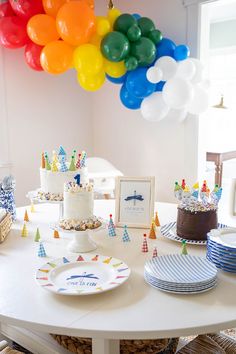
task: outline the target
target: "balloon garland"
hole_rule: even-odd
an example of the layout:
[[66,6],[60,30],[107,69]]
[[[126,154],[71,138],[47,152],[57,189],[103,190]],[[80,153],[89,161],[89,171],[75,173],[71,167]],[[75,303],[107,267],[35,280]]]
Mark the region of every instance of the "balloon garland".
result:
[[61,74],[72,68],[76,69],[78,82],[82,88],[88,91],[95,91],[101,88],[106,79],[117,85],[121,85],[120,94],[120,100],[126,108],[134,110],[140,109],[143,117],[150,121],[158,121],[164,118],[172,108],[184,118],[188,112],[194,114],[200,114],[208,108],[208,96],[203,84],[203,67],[199,60],[190,57],[189,48],[185,45],[177,45],[168,38],[163,38],[161,32],[150,18],[143,17],[138,14],[123,14],[117,9],[111,6],[106,16],[95,16],[94,9],[94,0],[5,0],[0,1],[0,44],[5,48],[14,49],[25,47],[25,61],[30,68],[37,71],[44,71],[50,74]]

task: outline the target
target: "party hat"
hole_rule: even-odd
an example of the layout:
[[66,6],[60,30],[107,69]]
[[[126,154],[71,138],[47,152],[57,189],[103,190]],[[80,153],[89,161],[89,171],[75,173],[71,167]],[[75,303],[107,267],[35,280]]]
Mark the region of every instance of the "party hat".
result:
[[69,171],[76,171],[75,161],[73,160],[75,160],[74,156],[71,156],[70,166],[69,167]]
[[199,189],[199,183],[197,181],[193,186],[192,188],[195,189]]
[[65,156],[62,156],[61,159],[60,171],[63,172],[67,172],[68,170],[67,163],[66,165],[66,160]]
[[38,252],[38,257],[47,257],[45,249],[42,243],[40,241]]
[[66,153],[63,147],[61,146],[60,145],[58,155],[61,156],[66,156]]
[[143,241],[141,250],[143,253],[147,253],[148,251],[148,247],[146,234],[144,234],[143,237]]
[[45,153],[45,164],[46,170],[51,170],[51,167],[47,153]]
[[110,214],[109,217],[110,218],[109,221],[108,228],[111,227],[115,227],[112,217],[112,214]]
[[155,214],[155,224],[158,228],[160,225],[160,223],[157,211]]
[[57,164],[58,162],[58,158],[55,150],[53,150],[52,154],[53,158],[52,158],[55,163]]
[[29,219],[27,210],[26,208],[24,216],[24,220],[25,222],[29,222]]
[[75,159],[76,154],[76,150],[74,149],[72,153],[72,155],[74,158]]
[[178,191],[182,188],[181,187],[178,183],[176,180],[175,185],[174,191]]
[[152,239],[156,239],[155,224],[154,220],[153,219],[149,233],[149,238]]
[[79,169],[80,169],[81,165],[81,154],[78,154],[78,156],[76,164],[76,168]]
[[38,227],[36,232],[34,241],[37,242],[39,242],[41,238],[39,230],[39,229]]
[[115,226],[112,218],[112,214],[110,214],[110,218],[108,226],[108,235],[112,237],[115,236],[116,236]]
[[86,166],[86,161],[87,155],[85,151],[82,151],[82,156],[81,160],[80,165],[81,168]]
[[157,249],[157,247],[154,247],[153,252],[152,258],[154,258],[158,256]]
[[34,213],[35,211],[34,203],[32,201],[31,203],[31,208],[30,209],[31,213]]
[[183,240],[182,243],[182,249],[181,254],[183,255],[187,255],[188,254],[187,249],[186,240]]
[[57,164],[55,160],[52,161],[51,170],[53,172],[58,172]]
[[54,232],[53,237],[56,238],[60,238],[60,236],[58,230],[54,230]]
[[128,233],[127,226],[126,224],[124,227],[123,237],[122,235],[122,241],[125,242],[130,242],[131,241]]
[[182,183],[181,186],[184,191],[186,184],[185,179],[182,179]]
[[24,224],[21,232],[21,236],[23,237],[27,237],[28,236],[28,232],[27,227],[25,222]]
[[41,168],[45,169],[45,158],[44,153],[42,153],[41,158]]

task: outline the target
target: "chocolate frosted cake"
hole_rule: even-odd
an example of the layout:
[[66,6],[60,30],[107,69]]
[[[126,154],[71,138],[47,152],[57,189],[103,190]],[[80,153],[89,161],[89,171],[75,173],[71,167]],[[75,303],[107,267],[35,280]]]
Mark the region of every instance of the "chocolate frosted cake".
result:
[[218,227],[217,215],[218,203],[221,197],[222,192],[222,188],[217,185],[214,188],[211,192],[207,185],[206,181],[204,181],[201,190],[198,183],[194,184],[191,190],[186,186],[185,180],[182,180],[182,184],[180,186],[176,181],[174,193],[179,202],[177,218],[177,235],[182,238],[188,240],[196,240],[201,241],[207,239],[207,234],[209,231]]
[[185,239],[196,240],[207,240],[207,233],[212,229],[217,228],[217,213],[216,209],[209,210],[203,211],[192,211],[184,209],[179,207],[178,209],[177,222],[177,235]]

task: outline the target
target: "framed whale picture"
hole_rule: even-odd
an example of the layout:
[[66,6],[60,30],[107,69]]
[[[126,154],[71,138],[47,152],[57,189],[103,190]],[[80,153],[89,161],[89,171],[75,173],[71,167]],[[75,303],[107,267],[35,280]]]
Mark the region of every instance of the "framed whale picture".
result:
[[129,227],[138,228],[149,228],[151,224],[152,218],[154,215],[154,206],[155,184],[155,177],[125,177],[117,177],[116,182],[116,205],[115,220],[116,226],[121,227],[125,225]]

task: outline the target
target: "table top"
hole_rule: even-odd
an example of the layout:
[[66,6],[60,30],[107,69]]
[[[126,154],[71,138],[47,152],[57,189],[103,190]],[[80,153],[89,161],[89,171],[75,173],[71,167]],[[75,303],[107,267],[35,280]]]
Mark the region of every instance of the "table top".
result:
[[[214,289],[205,293],[194,295],[181,295],[165,293],[155,289],[145,283],[143,276],[144,262],[151,257],[153,246],[157,246],[158,254],[179,253],[181,249],[181,244],[165,239],[159,234],[157,240],[148,240],[150,251],[144,255],[141,251],[143,230],[128,229],[133,241],[126,244],[121,241],[122,229],[118,229],[118,237],[110,238],[105,229],[94,234],[93,238],[100,245],[95,253],[120,258],[131,267],[131,275],[127,282],[112,291],[95,295],[73,297],[54,294],[49,292],[38,286],[35,280],[36,270],[47,261],[58,257],[71,255],[65,248],[72,235],[68,234],[62,234],[60,239],[53,239],[53,232],[49,227],[50,223],[57,221],[59,209],[56,204],[37,204],[35,213],[28,212],[30,221],[27,225],[29,232],[29,236],[25,238],[21,237],[21,231],[25,207],[17,210],[18,220],[5,242],[0,245],[0,282],[1,286],[0,297],[0,321],[5,323],[43,332],[54,333],[77,336],[113,339],[141,339],[160,338],[211,332],[236,326],[236,276],[219,271],[219,285]],[[176,204],[157,203],[156,208],[162,225],[176,219]],[[95,201],[95,214],[107,219],[110,213],[114,213],[114,201]],[[38,243],[33,242],[37,225],[40,230],[48,258],[37,258]],[[206,251],[205,246],[188,245],[188,254],[204,256]]]

